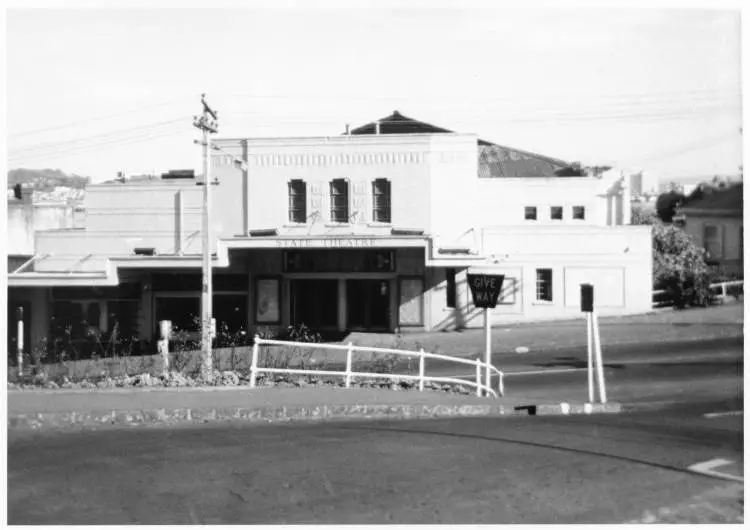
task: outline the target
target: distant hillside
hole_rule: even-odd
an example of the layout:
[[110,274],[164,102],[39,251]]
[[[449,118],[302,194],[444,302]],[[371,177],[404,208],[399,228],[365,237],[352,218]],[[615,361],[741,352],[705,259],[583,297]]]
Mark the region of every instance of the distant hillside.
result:
[[12,188],[17,184],[40,191],[51,191],[59,187],[64,187],[78,189],[84,189],[90,181],[90,178],[73,174],[69,175],[58,169],[29,169],[20,168],[8,171],[8,188]]

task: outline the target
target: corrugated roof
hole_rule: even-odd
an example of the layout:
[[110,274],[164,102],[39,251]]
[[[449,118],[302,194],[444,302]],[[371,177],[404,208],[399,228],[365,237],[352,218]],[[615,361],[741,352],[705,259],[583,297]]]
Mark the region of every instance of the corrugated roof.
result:
[[705,195],[699,199],[696,199],[684,204],[683,209],[688,210],[734,210],[741,211],[743,208],[743,183],[726,189],[719,189]]
[[[571,164],[561,160],[497,144],[480,139],[478,139],[478,177],[483,178],[532,178],[566,176],[559,173],[571,168]],[[450,133],[455,131],[450,130],[404,116],[395,110],[390,116],[377,120],[380,125],[380,134]],[[376,134],[376,122],[372,122],[351,130],[350,135]]]

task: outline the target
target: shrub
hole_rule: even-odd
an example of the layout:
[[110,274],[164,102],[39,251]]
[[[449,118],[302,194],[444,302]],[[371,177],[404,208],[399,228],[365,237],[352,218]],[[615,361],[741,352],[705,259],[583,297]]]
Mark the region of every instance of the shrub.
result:
[[672,225],[658,223],[653,225],[653,262],[654,288],[658,290],[666,290],[670,298],[678,309],[693,305],[699,305],[704,306],[710,303],[713,297],[710,290],[710,281],[709,270],[705,260],[705,251],[696,244],[691,237],[680,228]]

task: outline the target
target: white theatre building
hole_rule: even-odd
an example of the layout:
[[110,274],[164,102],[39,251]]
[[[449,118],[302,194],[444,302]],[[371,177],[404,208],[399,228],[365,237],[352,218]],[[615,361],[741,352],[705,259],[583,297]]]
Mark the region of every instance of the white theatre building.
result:
[[[494,323],[567,317],[579,314],[579,284],[594,283],[600,315],[650,311],[652,283],[650,227],[630,225],[628,180],[613,171],[598,177],[578,175],[563,161],[486,142],[473,134],[455,133],[396,114],[335,137],[214,139],[219,149],[212,158],[212,173],[220,183],[212,189],[212,248],[214,268],[214,314],[220,326],[248,331],[304,323],[317,331],[407,332],[482,326],[481,311],[474,308],[466,281],[467,269],[489,268],[506,276],[502,295],[492,317]],[[93,327],[102,333],[118,332],[152,348],[158,333],[157,321],[165,319],[184,329],[193,326],[192,317],[200,314],[202,189],[193,178],[166,178],[151,182],[93,185],[87,188],[85,228],[37,231],[34,252],[23,266],[9,272],[9,310],[23,304],[32,336],[54,339],[65,325],[80,334]]]

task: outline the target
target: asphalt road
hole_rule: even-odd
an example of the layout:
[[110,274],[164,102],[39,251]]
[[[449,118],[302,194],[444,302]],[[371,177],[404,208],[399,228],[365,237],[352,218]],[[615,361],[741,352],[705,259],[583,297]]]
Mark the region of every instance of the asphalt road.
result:
[[[251,426],[214,424],[173,429],[131,429],[54,433],[8,432],[8,524],[246,524],[531,523],[615,523],[632,521],[724,487],[741,487],[730,479],[712,478],[689,470],[689,466],[723,458],[722,471],[733,476],[742,476],[742,415],[705,418],[704,413],[736,411],[742,404],[735,400],[656,411],[607,416],[548,417],[534,416],[514,418],[356,422]],[[739,505],[741,493],[734,491],[721,512],[710,511],[712,517],[727,520],[742,513]]]

